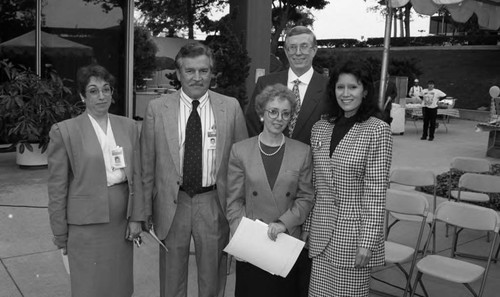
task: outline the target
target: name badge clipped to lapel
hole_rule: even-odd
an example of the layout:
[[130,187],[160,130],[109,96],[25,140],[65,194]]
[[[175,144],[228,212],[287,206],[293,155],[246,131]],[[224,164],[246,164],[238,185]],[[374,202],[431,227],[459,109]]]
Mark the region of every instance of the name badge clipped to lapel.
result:
[[211,127],[213,128],[207,131],[207,133],[206,144],[207,142],[207,150],[214,150],[216,149],[216,145],[217,135],[215,127]]
[[123,148],[119,146],[118,146],[111,150],[111,164],[114,170],[115,169],[122,169],[126,167],[123,151]]

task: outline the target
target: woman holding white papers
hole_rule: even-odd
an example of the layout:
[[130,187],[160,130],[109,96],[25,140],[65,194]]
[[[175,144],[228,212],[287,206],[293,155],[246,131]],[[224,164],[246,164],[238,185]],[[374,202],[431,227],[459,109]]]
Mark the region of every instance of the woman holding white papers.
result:
[[[301,226],[311,210],[313,203],[312,172],[310,146],[286,137],[282,132],[288,124],[296,109],[296,95],[285,86],[280,84],[276,84],[267,87],[257,96],[255,104],[256,111],[264,125],[263,131],[257,136],[234,144],[231,151],[228,169],[228,197],[227,214],[232,235],[243,217],[261,220],[268,225],[268,236],[270,240],[275,240],[280,233],[286,233],[297,238],[301,238]],[[295,267],[286,278],[273,275],[246,262],[236,261],[236,280],[235,297],[252,296],[264,297],[269,296],[280,296],[293,297],[298,295]],[[303,251],[299,257],[307,257],[307,253]]]
[[304,231],[309,232],[309,254],[312,259],[312,270],[308,296],[351,296],[368,296],[371,267],[384,265],[384,225],[385,199],[392,153],[392,139],[390,125],[376,117],[380,114],[374,97],[372,81],[368,65],[360,61],[347,61],[334,72],[329,83],[329,91],[338,111],[328,119],[318,121],[313,127],[311,139],[313,158],[315,197],[314,208],[304,225]]

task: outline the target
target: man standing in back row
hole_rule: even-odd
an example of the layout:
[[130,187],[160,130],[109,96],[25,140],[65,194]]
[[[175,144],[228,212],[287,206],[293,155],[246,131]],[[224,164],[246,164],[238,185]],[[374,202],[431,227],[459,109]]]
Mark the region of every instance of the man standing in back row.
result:
[[[297,26],[290,29],[286,35],[284,49],[290,66],[288,70],[267,75],[259,78],[245,112],[249,137],[255,136],[261,133],[263,126],[262,121],[257,114],[255,108],[255,98],[267,86],[279,83],[285,85],[294,92],[297,98],[297,110],[291,118],[288,126],[283,132],[286,136],[310,145],[311,128],[323,115],[331,112],[331,105],[327,90],[328,78],[314,70],[312,66],[313,59],[317,51],[316,37],[311,30],[303,26]],[[289,273],[295,273],[298,280],[297,285],[296,296],[307,297],[311,265],[307,249],[303,249],[297,261],[297,270]]]
[[248,137],[243,113],[237,100],[209,90],[214,68],[214,59],[211,49],[200,43],[189,43],[181,48],[175,59],[176,73],[182,88],[173,94],[163,95],[149,103],[141,134],[141,156],[144,199],[148,214],[152,213],[154,225],[158,235],[168,249],[168,252],[160,246],[160,297],[187,297],[188,264],[191,238],[193,237],[198,275],[198,297],[223,297],[226,281],[226,256],[222,251],[229,241],[229,226],[226,217],[226,194],[228,161],[232,144]]
[[316,37],[312,31],[306,27],[302,26],[297,26],[292,28],[287,32],[285,40],[285,52],[290,66],[288,70],[270,74],[259,78],[249,103],[246,108],[245,113],[249,135],[251,137],[258,135],[262,130],[263,125],[255,110],[255,98],[266,86],[278,83],[285,85],[297,95],[300,102],[297,115],[292,116],[289,126],[283,133],[288,137],[295,139],[310,145],[310,140],[311,130],[314,123],[320,119],[321,115],[330,113],[331,106],[327,91],[328,78],[315,71],[312,66],[313,59],[317,51]]

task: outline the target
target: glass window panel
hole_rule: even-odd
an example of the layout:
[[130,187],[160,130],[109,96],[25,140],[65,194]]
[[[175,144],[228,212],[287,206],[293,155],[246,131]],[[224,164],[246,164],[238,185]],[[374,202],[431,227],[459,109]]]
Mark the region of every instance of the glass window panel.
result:
[[92,62],[102,65],[116,78],[115,89],[113,96],[115,103],[110,107],[110,112],[117,114],[125,115],[125,78],[126,18],[127,1],[93,0],[45,0],[42,5],[42,74],[53,68],[63,77],[75,81],[77,69]]
[[0,60],[7,59],[16,64],[21,64],[34,70],[35,68],[35,38],[36,0],[19,0],[17,1],[2,1],[0,9]]

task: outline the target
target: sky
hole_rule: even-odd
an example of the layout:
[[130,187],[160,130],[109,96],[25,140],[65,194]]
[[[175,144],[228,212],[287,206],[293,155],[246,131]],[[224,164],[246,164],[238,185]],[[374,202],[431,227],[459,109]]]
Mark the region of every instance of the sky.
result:
[[[371,37],[383,37],[385,29],[385,17],[376,12],[368,12],[367,8],[377,1],[372,0],[368,0],[368,3],[362,0],[329,0],[329,4],[322,10],[313,10],[312,12],[315,17],[313,28],[318,39],[352,38],[360,40],[364,37],[365,39]],[[410,32],[411,36],[424,36],[428,35],[429,25],[429,16],[419,17],[414,13],[410,27]]]

